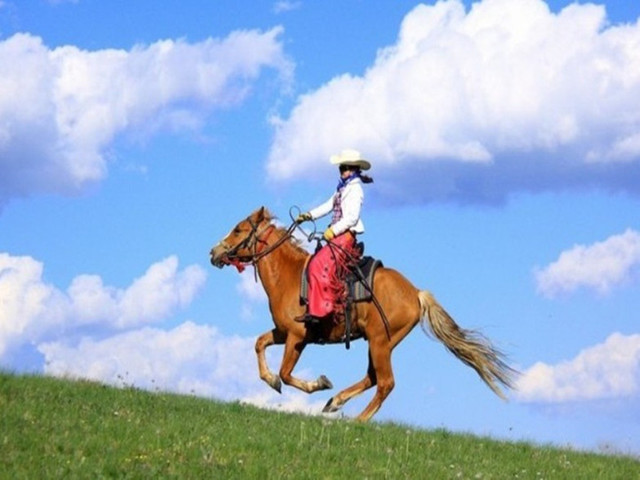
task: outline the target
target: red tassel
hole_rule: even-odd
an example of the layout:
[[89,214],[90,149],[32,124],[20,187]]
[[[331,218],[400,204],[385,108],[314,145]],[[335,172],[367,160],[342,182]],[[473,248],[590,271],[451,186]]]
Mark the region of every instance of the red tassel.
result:
[[229,263],[237,268],[238,272],[241,273],[245,270],[245,266],[239,259],[235,258],[230,260],[229,259]]

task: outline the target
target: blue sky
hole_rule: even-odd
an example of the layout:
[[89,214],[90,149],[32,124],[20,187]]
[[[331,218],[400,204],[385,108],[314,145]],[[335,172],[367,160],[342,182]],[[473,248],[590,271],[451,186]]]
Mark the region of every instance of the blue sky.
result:
[[[421,4],[405,1],[282,2],[128,1],[0,0],[0,366],[5,370],[76,377],[244,401],[271,407],[318,412],[334,391],[307,396],[288,387],[280,396],[258,379],[253,344],[257,335],[271,328],[266,301],[251,271],[217,270],[208,265],[208,251],[239,220],[263,204],[287,224],[289,207],[311,208],[330,195],[337,177],[327,158],[344,148],[358,148],[374,164],[363,215],[367,252],[402,272],[418,287],[431,290],[462,327],[482,329],[524,374],[507,404],[495,397],[472,371],[417,329],[393,353],[396,387],[375,419],[579,448],[640,454],[640,333],[638,320],[640,275],[640,21],[640,3],[611,1],[595,4],[534,0],[441,1]],[[341,346],[309,346],[295,372],[301,377],[329,376],[337,390],[360,379],[366,369],[366,344],[356,342],[348,352]],[[371,397],[370,391],[346,406],[343,414],[355,417]],[[268,356],[272,370],[278,368],[282,349],[273,346]]]

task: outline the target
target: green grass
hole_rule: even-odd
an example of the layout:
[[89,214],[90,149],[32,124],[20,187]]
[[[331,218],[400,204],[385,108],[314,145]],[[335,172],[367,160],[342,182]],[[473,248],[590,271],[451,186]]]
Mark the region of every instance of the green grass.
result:
[[0,479],[23,479],[177,478],[184,479],[212,478],[321,479],[427,479],[640,479],[640,461],[631,457],[602,455],[535,446],[527,443],[508,443],[467,435],[452,434],[444,430],[425,431],[394,424],[368,424],[268,411],[235,403],[221,403],[193,397],[141,391],[133,388],[118,389],[89,382],[0,373]]

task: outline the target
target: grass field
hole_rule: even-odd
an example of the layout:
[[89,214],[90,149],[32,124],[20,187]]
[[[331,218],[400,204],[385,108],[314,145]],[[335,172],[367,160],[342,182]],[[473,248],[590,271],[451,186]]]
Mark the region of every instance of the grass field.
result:
[[508,443],[467,435],[452,434],[444,430],[425,431],[394,424],[359,424],[351,421],[268,411],[236,403],[221,403],[195,397],[142,391],[132,388],[114,388],[88,382],[0,373],[0,479],[23,479],[177,478],[184,479],[210,478],[380,479],[640,479],[640,460],[628,457],[592,454],[537,446],[525,443]]

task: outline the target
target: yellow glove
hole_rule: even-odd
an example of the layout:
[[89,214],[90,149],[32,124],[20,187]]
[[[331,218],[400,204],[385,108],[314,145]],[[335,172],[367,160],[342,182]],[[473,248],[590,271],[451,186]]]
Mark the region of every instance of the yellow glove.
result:
[[296,223],[300,224],[306,221],[311,220],[312,220],[312,217],[310,213],[306,212],[307,213],[302,213],[298,215],[295,221],[296,221]]
[[326,229],[323,235],[323,238],[327,241],[331,241],[334,237],[335,239],[335,235],[331,227],[330,227]]

